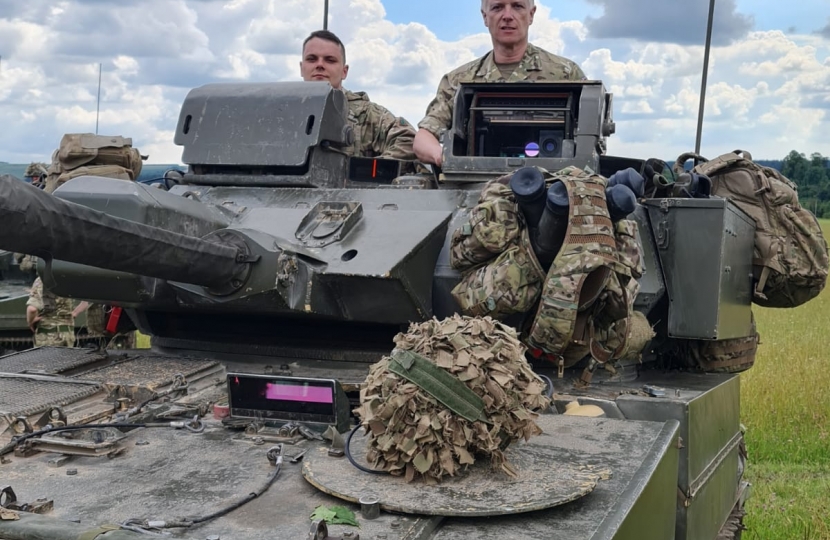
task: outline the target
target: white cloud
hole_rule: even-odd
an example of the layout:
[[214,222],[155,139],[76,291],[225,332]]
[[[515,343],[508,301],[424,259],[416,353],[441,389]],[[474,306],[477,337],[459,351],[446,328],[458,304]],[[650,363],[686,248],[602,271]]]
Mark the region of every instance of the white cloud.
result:
[[[94,131],[99,62],[103,67],[99,131],[132,137],[142,152],[151,154],[150,162],[177,162],[182,150],[171,143],[181,101],[189,89],[209,82],[298,80],[301,42],[322,18],[322,2],[309,4],[306,0],[125,0],[101,10],[101,3],[67,0],[56,3],[42,1],[6,3],[0,17],[0,48],[4,57],[0,77],[0,161],[46,160],[65,131]],[[737,22],[732,43],[712,48],[703,139],[705,153],[714,154],[744,145],[759,158],[781,158],[791,149],[830,155],[830,136],[826,113],[830,106],[830,41],[819,35],[790,35],[780,31],[744,32]],[[598,40],[582,21],[558,21],[556,12],[540,3],[530,40],[554,53],[576,58],[590,77],[601,79],[614,96],[617,133],[609,139],[609,151],[621,155],[669,157],[693,147],[703,51],[701,46],[627,39]],[[442,74],[485,53],[491,46],[486,30],[447,42],[421,23],[396,24],[388,20],[381,0],[351,0],[332,3],[331,26],[345,41],[351,70],[345,86],[367,92],[371,98],[414,123],[420,120]]]

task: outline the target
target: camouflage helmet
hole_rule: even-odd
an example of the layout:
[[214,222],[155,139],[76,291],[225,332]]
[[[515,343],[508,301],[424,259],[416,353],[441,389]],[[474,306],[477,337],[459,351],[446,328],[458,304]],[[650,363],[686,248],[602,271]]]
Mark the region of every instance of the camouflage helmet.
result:
[[34,177],[41,178],[47,176],[47,168],[46,164],[37,162],[32,162],[25,170],[24,176],[29,177]]

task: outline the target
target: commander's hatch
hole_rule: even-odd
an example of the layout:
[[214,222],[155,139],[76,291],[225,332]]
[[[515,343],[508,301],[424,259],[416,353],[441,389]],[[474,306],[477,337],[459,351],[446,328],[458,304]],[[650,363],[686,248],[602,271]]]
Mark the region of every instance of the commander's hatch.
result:
[[476,181],[529,165],[537,165],[552,170],[557,170],[569,165],[598,167],[600,157],[606,150],[606,137],[615,131],[612,116],[612,94],[606,92],[601,82],[595,81],[574,82],[496,83],[461,83],[455,99],[453,126],[443,136],[444,153],[442,170],[444,181]]
[[226,83],[205,85],[190,91],[182,106],[175,136],[175,143],[183,147],[182,161],[190,167],[184,178],[185,183],[211,185],[342,187],[347,173],[347,157],[343,151],[353,137],[347,120],[348,104],[345,94],[323,82],[282,82],[278,83]]

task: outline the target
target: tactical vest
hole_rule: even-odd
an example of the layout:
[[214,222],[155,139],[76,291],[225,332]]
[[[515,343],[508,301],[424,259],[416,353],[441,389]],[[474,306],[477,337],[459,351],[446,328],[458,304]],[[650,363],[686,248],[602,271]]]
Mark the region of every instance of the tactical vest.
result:
[[462,279],[452,293],[465,313],[477,316],[489,315],[498,318],[511,313],[529,311],[541,297],[525,341],[535,354],[551,358],[563,369],[590,355],[596,362],[603,363],[641,349],[652,334],[639,329],[636,333],[638,344],[629,344],[633,303],[639,289],[637,280],[643,273],[641,248],[637,240],[637,223],[631,220],[611,221],[605,199],[606,179],[588,170],[568,167],[553,174],[545,172],[549,184],[561,180],[569,193],[569,221],[565,239],[546,276],[530,246],[527,231],[512,192],[506,184],[510,176],[494,180],[483,190],[479,205],[472,209],[470,220],[453,234],[450,258],[453,267],[463,271]]
[[566,358],[564,353],[568,347],[573,345],[581,352],[587,352],[596,362],[603,363],[619,357],[626,347],[634,300],[639,288],[636,279],[642,275],[642,259],[640,247],[636,240],[637,226],[635,221],[622,220],[614,224],[609,217],[605,197],[606,181],[603,177],[569,166],[555,175],[566,187],[570,203],[569,222],[563,245],[553,262],[545,278],[540,303],[527,337],[527,344],[555,358],[561,367],[567,367],[581,358]]

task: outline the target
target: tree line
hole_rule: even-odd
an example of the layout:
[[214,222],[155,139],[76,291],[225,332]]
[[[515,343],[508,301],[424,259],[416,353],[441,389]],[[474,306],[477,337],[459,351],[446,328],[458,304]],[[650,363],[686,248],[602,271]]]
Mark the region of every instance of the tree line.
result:
[[808,157],[804,154],[793,150],[784,158],[779,169],[782,174],[794,182],[798,187],[799,200],[802,206],[808,209],[820,218],[830,218],[830,169],[828,169],[828,162],[830,158],[826,157],[819,153],[813,153]]

